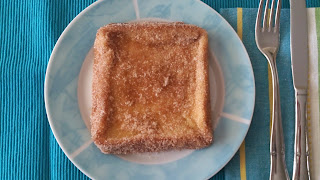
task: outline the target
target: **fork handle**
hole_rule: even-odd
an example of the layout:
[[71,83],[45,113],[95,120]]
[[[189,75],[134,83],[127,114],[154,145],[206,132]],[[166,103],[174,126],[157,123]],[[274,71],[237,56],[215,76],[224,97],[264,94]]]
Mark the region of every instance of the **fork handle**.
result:
[[277,68],[275,63],[276,55],[271,55],[266,57],[269,58],[269,62],[272,75],[273,98],[273,104],[272,108],[273,110],[272,119],[272,123],[270,149],[271,162],[270,169],[270,180],[290,180],[286,166],[285,159],[285,148],[283,132],[281,114],[280,99],[279,84]]
[[306,125],[306,109],[307,91],[303,89],[304,90],[296,90],[295,97],[296,97],[295,108],[296,115],[295,128],[295,134],[294,155],[294,159],[293,176],[293,180],[306,180],[310,179],[308,168],[308,159],[309,155],[308,148],[307,134]]

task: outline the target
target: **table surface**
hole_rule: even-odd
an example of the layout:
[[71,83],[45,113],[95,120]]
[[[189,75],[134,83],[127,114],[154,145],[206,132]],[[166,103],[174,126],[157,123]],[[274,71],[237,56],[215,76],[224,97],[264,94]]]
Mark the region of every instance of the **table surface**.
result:
[[[51,158],[56,157],[61,157],[65,156],[56,141],[50,129],[46,114],[44,103],[44,91],[43,89],[46,69],[51,52],[57,40],[65,28],[72,19],[84,9],[95,1],[93,0],[81,0],[77,1],[69,0],[44,0],[40,1],[36,0],[23,0],[23,2],[7,0],[0,0],[0,37],[1,42],[0,49],[0,90],[1,94],[0,99],[0,136],[1,140],[0,145],[0,179],[11,179],[15,178],[32,179],[84,179],[87,177],[79,171],[66,157],[64,161],[58,161]],[[260,0],[202,0],[207,4],[219,12],[223,8],[234,8],[238,7],[249,8],[257,8]],[[307,7],[320,7],[320,0],[307,0]],[[222,170],[211,179],[224,179],[224,171]],[[289,8],[289,0],[283,0],[282,8]],[[62,169],[68,169],[68,171],[61,172]]]

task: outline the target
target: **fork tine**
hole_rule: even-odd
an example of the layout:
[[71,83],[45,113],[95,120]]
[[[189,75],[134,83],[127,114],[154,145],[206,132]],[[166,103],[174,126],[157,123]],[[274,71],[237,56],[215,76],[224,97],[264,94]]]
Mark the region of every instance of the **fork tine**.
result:
[[278,31],[279,29],[280,24],[280,20],[281,6],[281,0],[278,0],[276,13],[275,24],[275,30]]
[[263,23],[263,29],[266,29],[267,27],[268,12],[268,10],[269,0],[267,0],[265,6],[264,14]]
[[272,0],[271,8],[271,12],[269,20],[269,32],[273,26],[273,22],[274,20],[273,17],[274,19],[275,9],[274,11],[275,7],[274,9],[275,5],[275,1],[277,0]]
[[261,18],[264,1],[265,0],[260,0],[259,7],[257,14],[256,23],[256,30],[261,27]]

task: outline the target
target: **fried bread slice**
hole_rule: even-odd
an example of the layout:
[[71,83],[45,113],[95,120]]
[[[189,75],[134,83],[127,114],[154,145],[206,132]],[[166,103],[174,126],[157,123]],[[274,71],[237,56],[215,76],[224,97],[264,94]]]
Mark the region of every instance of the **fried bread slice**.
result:
[[120,154],[148,152],[156,152],[175,149],[197,149],[205,147],[212,143],[213,137],[210,115],[207,51],[208,47],[208,38],[205,30],[194,25],[190,25],[178,22],[169,23],[155,22],[141,22],[139,23],[120,23],[110,24],[99,29],[96,35],[94,46],[94,59],[92,93],[91,133],[94,142],[103,153]]

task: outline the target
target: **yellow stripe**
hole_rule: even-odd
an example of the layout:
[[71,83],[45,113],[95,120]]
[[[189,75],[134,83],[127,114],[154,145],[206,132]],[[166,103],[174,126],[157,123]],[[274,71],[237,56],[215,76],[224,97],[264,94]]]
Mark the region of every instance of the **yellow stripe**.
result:
[[246,162],[245,155],[246,157],[245,152],[245,142],[244,140],[240,147],[239,152],[240,150],[240,174],[241,180],[246,180]]
[[242,22],[242,12],[243,14],[242,8],[237,8],[237,31],[238,35],[242,41],[242,36],[243,32],[242,34],[243,29]]
[[[245,140],[244,140],[240,147],[239,152],[240,150],[240,174],[241,180],[246,180],[246,166],[245,149]],[[243,12],[242,8],[237,8],[237,31],[238,35],[242,41],[243,28],[242,19],[242,17]]]

